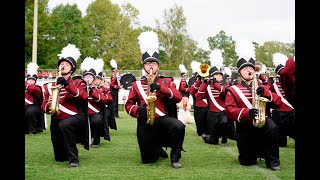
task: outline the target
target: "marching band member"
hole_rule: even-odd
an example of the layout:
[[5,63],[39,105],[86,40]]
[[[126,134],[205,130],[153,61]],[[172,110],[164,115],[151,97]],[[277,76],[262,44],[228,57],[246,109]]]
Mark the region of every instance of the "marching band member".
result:
[[284,65],[280,64],[284,62],[289,58],[283,54],[279,53],[275,53],[274,55],[273,53],[273,62],[276,67],[275,71],[277,75],[277,76],[273,78],[269,78],[269,84],[270,82],[269,90],[277,94],[281,97],[282,102],[280,106],[273,106],[272,117],[272,118],[278,127],[279,131],[279,146],[282,147],[286,147],[287,145],[287,135],[291,138],[295,139],[296,135],[295,120],[295,112],[294,107],[290,104],[286,98],[281,82],[281,78],[279,74]]
[[296,104],[295,83],[295,56],[293,56],[286,60],[284,67],[279,70],[279,74],[281,79],[282,86],[287,99],[294,108]]
[[[142,54],[143,67],[146,73],[145,77],[140,80],[132,82],[132,86],[129,93],[128,98],[125,104],[125,109],[128,114],[137,119],[137,135],[142,163],[153,163],[157,161],[159,157],[168,158],[167,154],[161,147],[171,147],[170,159],[172,168],[182,168],[181,163],[179,162],[183,148],[184,137],[185,133],[185,125],[177,119],[177,114],[176,103],[180,102],[182,98],[181,94],[177,89],[172,77],[159,76],[159,58],[158,49],[159,44],[157,34],[151,30],[147,32],[142,32],[138,38],[140,47]],[[148,96],[153,93],[156,95],[156,100],[152,102],[147,101]],[[148,122],[148,118],[154,118],[154,122]],[[152,68],[152,75],[150,72]],[[152,113],[154,116],[151,117]]]
[[39,66],[35,63],[30,62],[27,67],[27,72],[28,74],[26,78],[25,87],[25,116],[24,121],[25,119],[25,134],[34,135],[39,132],[43,131],[45,129],[44,122],[44,114],[41,109],[41,106],[43,99],[41,86],[40,86],[36,84],[37,78],[37,77],[36,73]]
[[111,77],[110,78],[110,88],[113,101],[113,105],[114,113],[115,117],[119,118],[118,107],[119,91],[122,87],[118,81],[118,73],[117,64],[115,60],[113,58],[110,62],[112,73]]
[[181,65],[180,63],[179,68],[181,72],[181,78],[179,88],[179,92],[181,92],[182,96],[182,97],[186,97],[189,98],[189,90],[188,85],[186,79],[187,81],[187,71],[184,65],[182,63]]
[[222,71],[215,66],[213,66],[209,71],[209,78],[213,79],[205,79],[200,86],[196,99],[201,99],[205,98],[208,100],[209,108],[207,119],[207,125],[210,137],[206,139],[206,143],[217,145],[219,144],[219,138],[222,137],[221,146],[227,146],[228,119],[225,112],[225,92],[226,86],[222,86],[223,75]]
[[193,103],[194,111],[194,115],[196,126],[196,128],[198,136],[201,136],[206,143],[205,139],[209,137],[209,134],[207,126],[207,113],[209,109],[208,103],[206,98],[202,99],[196,99],[195,96],[198,92],[198,90],[201,84],[201,76],[199,76],[197,72],[200,67],[201,63],[196,61],[192,61],[190,65],[193,72],[193,78],[196,80],[190,85],[190,89],[189,91],[192,96],[194,104]]
[[[81,143],[85,149],[89,150],[89,130],[87,114],[87,101],[88,95],[86,91],[86,82],[78,76],[71,77],[76,69],[76,62],[81,54],[78,48],[76,48],[74,44],[69,44],[65,47],[64,47],[59,55],[59,59],[57,66],[60,75],[55,82],[50,82],[43,85],[44,93],[44,100],[41,107],[44,112],[51,115],[51,126],[50,124],[51,139],[53,147],[55,160],[60,162],[69,161],[68,166],[69,168],[77,167],[79,163],[77,143]],[[52,87],[56,86],[60,86],[60,90],[57,94],[57,97],[54,97]],[[60,103],[56,105],[52,103],[54,98],[60,98]],[[55,106],[57,106],[60,112],[56,111],[52,112]]]
[[[106,140],[110,140],[109,132],[107,132],[103,131],[104,124],[107,123],[104,115],[104,111],[107,100],[107,99],[103,92],[98,89],[93,83],[96,77],[95,65],[96,61],[92,58],[87,56],[81,64],[81,70],[83,70],[83,78],[86,82],[87,89],[88,93],[88,113],[90,124],[91,136],[93,140],[92,145],[93,148],[98,148],[100,145],[100,137],[104,137]],[[109,99],[108,100],[111,102]]]
[[[236,49],[240,58],[237,64],[238,73],[242,81],[237,84],[229,87],[227,93],[225,102],[226,106],[225,110],[228,117],[236,122],[237,144],[239,154],[238,159],[241,165],[248,166],[255,165],[258,157],[264,158],[267,167],[275,171],[280,170],[280,164],[278,140],[278,130],[276,125],[270,117],[266,116],[265,123],[262,127],[256,127],[253,122],[253,121],[257,116],[259,112],[257,108],[251,103],[256,100],[252,98],[253,93],[255,93],[259,96],[266,98],[277,105],[281,103],[280,97],[276,94],[270,92],[267,88],[262,86],[256,87],[258,83],[258,80],[255,73],[256,67],[254,58],[255,54],[254,48],[252,43],[248,41],[247,44],[240,42],[237,43]],[[252,89],[253,84],[256,89]],[[262,113],[261,116],[265,116]]]

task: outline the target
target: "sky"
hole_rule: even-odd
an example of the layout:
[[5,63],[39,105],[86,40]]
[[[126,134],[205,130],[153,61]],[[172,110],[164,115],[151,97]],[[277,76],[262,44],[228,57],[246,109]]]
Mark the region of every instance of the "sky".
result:
[[[225,31],[227,36],[231,36],[236,41],[244,38],[261,44],[267,41],[278,41],[286,43],[292,43],[295,39],[295,0],[110,0],[114,3],[121,5],[124,3],[130,3],[141,12],[138,17],[141,26],[149,26],[154,28],[156,19],[163,21],[163,11],[170,8],[175,4],[183,7],[184,13],[187,20],[187,32],[191,38],[199,43],[199,47],[208,50],[207,38],[215,36],[221,30]],[[48,7],[51,9],[60,4],[72,4],[76,3],[85,16],[86,7],[95,0],[49,0]]]

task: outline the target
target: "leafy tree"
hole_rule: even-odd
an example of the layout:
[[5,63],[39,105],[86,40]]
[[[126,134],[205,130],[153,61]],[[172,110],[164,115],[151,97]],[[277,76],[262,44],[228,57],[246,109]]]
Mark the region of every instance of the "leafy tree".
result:
[[231,36],[227,36],[225,32],[226,31],[221,30],[219,33],[212,37],[208,37],[207,39],[209,46],[210,50],[218,49],[221,50],[223,59],[224,60],[223,65],[226,66],[236,66],[237,64],[238,57],[235,50],[235,46],[236,42],[233,40]]
[[254,43],[255,46],[256,60],[261,62],[265,64],[267,68],[268,67],[274,67],[272,60],[272,55],[275,53],[282,53],[287,56],[290,57],[294,55],[294,42],[293,44],[289,43],[284,43],[277,41],[269,41],[259,45],[258,43]]
[[[69,43],[74,44],[80,51],[82,55],[81,55],[80,59],[84,59],[87,56],[93,40],[91,39],[92,33],[87,24],[83,20],[81,11],[79,9],[76,4],[71,5],[69,4],[63,5],[61,4],[54,8],[49,18],[46,42],[50,45],[51,49],[48,53],[47,59],[47,63],[48,67],[55,68],[57,60],[57,55],[61,53],[62,48],[66,46]],[[77,66],[79,67],[82,61],[78,60]]]

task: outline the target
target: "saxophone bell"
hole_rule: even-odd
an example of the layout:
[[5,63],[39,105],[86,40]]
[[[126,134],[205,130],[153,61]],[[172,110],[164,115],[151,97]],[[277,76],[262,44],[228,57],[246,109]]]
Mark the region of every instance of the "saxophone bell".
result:
[[[60,113],[59,107],[60,101],[60,91],[62,86],[60,85],[62,84],[59,84],[57,85],[57,79],[55,83],[56,85],[54,86],[52,86],[51,90],[52,92],[52,96],[51,94],[49,98],[49,102],[51,105],[50,107],[51,115],[59,115]],[[63,69],[63,67],[59,67],[58,72],[58,76],[55,78],[59,79],[57,78],[61,77],[61,72]]]

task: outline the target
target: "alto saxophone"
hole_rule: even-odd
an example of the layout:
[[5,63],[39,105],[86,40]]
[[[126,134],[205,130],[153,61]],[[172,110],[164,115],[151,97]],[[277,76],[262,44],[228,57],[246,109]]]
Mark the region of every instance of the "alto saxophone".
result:
[[255,93],[258,87],[258,81],[257,81],[259,74],[260,66],[257,66],[256,64],[256,71],[254,74],[252,84],[252,107],[256,109],[258,109],[258,114],[253,120],[253,125],[256,127],[260,128],[264,126],[266,122],[265,113],[266,115],[266,105],[269,101],[268,99],[264,97],[261,97]]
[[147,103],[148,103],[147,110],[147,124],[153,125],[154,124],[155,114],[155,102],[157,99],[156,94],[150,91],[150,86],[152,82],[152,78],[153,74],[152,72],[152,68],[151,67],[149,74],[148,83],[147,81],[148,87],[147,85],[148,95],[146,99]]
[[[61,84],[58,84],[57,86],[57,79],[56,81],[56,85],[51,87],[52,94],[50,95],[50,99],[49,99],[51,102],[51,115],[59,115],[60,113],[59,107],[60,101],[60,96]],[[61,77],[61,72],[62,68],[59,68],[58,72],[58,76],[55,78],[59,79],[57,78]]]

